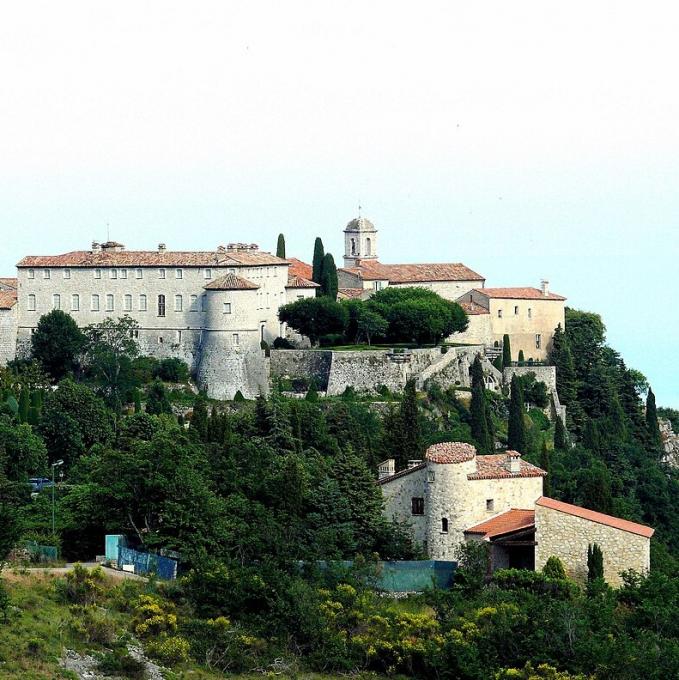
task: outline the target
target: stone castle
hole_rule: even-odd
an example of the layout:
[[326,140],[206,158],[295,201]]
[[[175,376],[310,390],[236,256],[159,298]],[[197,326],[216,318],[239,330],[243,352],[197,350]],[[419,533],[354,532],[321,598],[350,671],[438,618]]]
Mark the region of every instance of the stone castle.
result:
[[[158,358],[179,357],[187,363],[209,396],[220,399],[232,398],[237,391],[250,398],[268,392],[271,375],[271,360],[260,347],[263,340],[270,345],[277,337],[288,337],[303,346],[303,340],[278,321],[278,307],[302,298],[315,296],[317,285],[311,281],[311,266],[298,259],[281,259],[250,244],[234,243],[208,251],[170,251],[161,243],[155,251],[130,251],[118,242],[93,243],[91,249],[56,255],[26,256],[17,265],[17,279],[0,279],[0,363],[25,355],[40,317],[54,308],[66,311],[82,327],[127,314],[140,324],[136,334],[141,352]],[[417,264],[382,264],[378,258],[378,232],[370,221],[362,217],[350,221],[344,230],[344,267],[338,271],[341,298],[365,298],[388,286],[421,286],[460,303],[469,315],[469,329],[453,338],[455,342],[473,345],[477,351],[498,349],[505,334],[509,334],[514,355],[522,351],[526,359],[545,360],[556,325],[564,323],[564,297],[549,292],[546,281],[540,287],[486,288],[485,278],[461,263]],[[410,372],[410,377],[417,377],[429,367],[421,364],[419,373]],[[431,363],[439,364],[442,358],[439,349]],[[390,361],[381,352],[381,364]]]

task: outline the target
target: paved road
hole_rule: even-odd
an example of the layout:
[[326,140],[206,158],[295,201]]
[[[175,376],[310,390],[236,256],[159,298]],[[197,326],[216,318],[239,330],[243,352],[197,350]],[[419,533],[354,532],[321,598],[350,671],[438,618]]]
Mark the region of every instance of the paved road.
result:
[[[110,568],[96,563],[79,563],[84,567],[90,569],[97,566],[101,566],[106,575],[119,579],[146,580],[146,577],[132,573]],[[73,569],[74,563],[67,563],[65,567],[47,567],[49,568],[33,567],[28,569],[29,571],[42,572],[48,572],[54,574],[63,574]]]

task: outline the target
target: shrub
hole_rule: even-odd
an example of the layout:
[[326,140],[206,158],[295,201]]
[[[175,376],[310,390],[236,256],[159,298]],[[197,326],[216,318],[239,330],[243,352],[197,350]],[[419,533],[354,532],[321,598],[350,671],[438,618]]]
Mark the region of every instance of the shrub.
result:
[[164,381],[169,382],[178,383],[187,381],[189,377],[189,368],[185,362],[178,358],[171,357],[163,359],[156,364],[153,369],[153,376],[159,378]]
[[125,650],[114,650],[104,654],[98,664],[98,670],[107,675],[128,678],[132,680],[142,680],[147,677],[145,665],[144,663],[134,658]]
[[36,638],[30,638],[26,643],[25,651],[27,656],[35,658],[40,657],[45,653],[46,647],[44,641],[40,639]]
[[294,349],[294,344],[286,338],[278,337],[274,340],[273,345],[273,349]]
[[234,403],[241,403],[246,401],[246,400],[241,391],[239,389],[235,394],[233,398]]
[[0,579],[0,614],[2,615],[3,621],[6,621],[10,603],[10,598],[6,588],[3,581]]
[[94,605],[74,605],[68,609],[73,617],[69,625],[72,632],[82,638],[88,643],[94,643],[104,645],[110,645],[116,639],[116,628],[114,623],[106,610],[98,608]]
[[157,596],[144,594],[140,596],[135,603],[133,618],[134,631],[140,638],[147,638],[174,633],[177,628],[177,618],[172,603],[164,600]]
[[543,567],[542,572],[545,577],[551,579],[566,579],[566,573],[563,564],[559,558],[555,556],[550,556]]
[[103,593],[102,584],[104,580],[104,573],[101,567],[96,567],[90,570],[84,567],[80,564],[76,563],[71,571],[67,572],[64,579],[60,579],[55,582],[55,589],[58,597],[65,602],[82,605],[88,605],[96,603]]
[[187,661],[189,657],[190,644],[186,639],[180,636],[173,636],[171,637],[166,637],[160,640],[149,642],[146,646],[147,652],[153,657],[160,661],[162,665],[171,666]]

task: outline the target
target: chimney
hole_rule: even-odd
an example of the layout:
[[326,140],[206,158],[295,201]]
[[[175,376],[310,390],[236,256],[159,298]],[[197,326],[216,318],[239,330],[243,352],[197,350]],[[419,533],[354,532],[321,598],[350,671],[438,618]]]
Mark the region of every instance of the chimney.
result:
[[92,253],[96,253],[101,252],[101,245],[100,243],[96,241],[92,241],[92,243],[91,247]]
[[158,252],[161,253],[165,252],[166,250],[166,244],[164,243],[159,243],[158,246]]
[[378,479],[380,480],[391,476],[395,474],[395,459],[387,459],[378,465]]
[[515,451],[509,450],[507,453],[506,468],[510,473],[515,474],[519,473],[521,469],[521,454]]
[[549,281],[542,278],[541,283],[541,291],[543,296],[547,296],[549,293]]

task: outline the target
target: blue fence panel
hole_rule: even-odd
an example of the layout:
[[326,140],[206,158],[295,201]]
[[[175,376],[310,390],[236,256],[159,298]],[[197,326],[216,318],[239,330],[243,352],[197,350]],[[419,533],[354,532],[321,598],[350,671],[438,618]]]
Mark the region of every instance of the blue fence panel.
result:
[[118,551],[118,568],[121,569],[125,566],[134,565],[134,573],[142,575],[155,574],[160,578],[169,580],[176,578],[177,572],[177,562],[169,558],[154,554],[141,552],[123,546],[119,546]]

